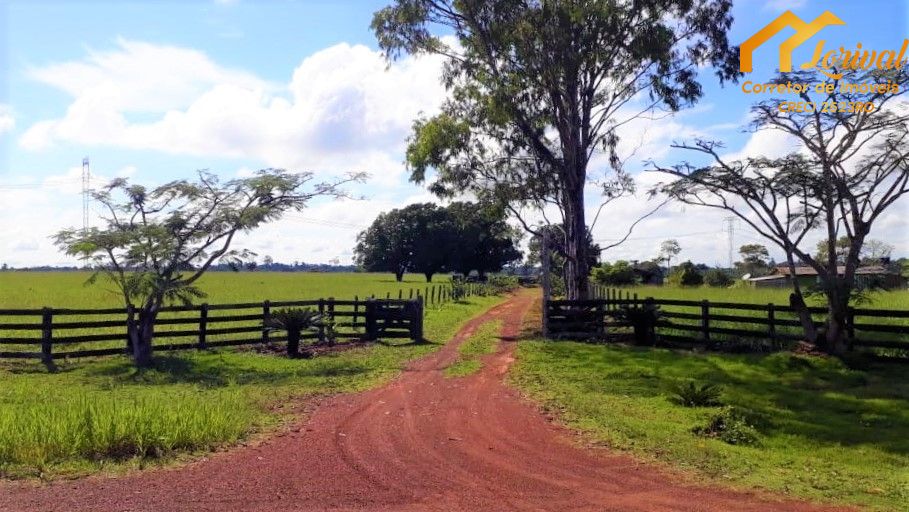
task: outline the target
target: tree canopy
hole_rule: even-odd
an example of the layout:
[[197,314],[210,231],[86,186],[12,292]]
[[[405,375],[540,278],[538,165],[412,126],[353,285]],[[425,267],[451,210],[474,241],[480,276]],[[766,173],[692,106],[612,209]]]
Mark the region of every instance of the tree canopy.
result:
[[[818,274],[821,289],[827,300],[828,312],[824,340],[829,351],[841,354],[847,347],[847,308],[856,291],[855,272],[860,263],[863,246],[875,222],[909,191],[909,110],[901,99],[909,85],[909,72],[903,66],[890,69],[867,71],[844,70],[841,78],[829,81],[831,88],[812,88],[800,94],[800,100],[818,105],[873,105],[872,109],[827,108],[814,111],[780,110],[781,98],[768,98],[752,106],[752,129],[780,131],[798,146],[796,150],[780,158],[752,157],[731,161],[722,155],[724,145],[716,141],[701,140],[675,146],[695,152],[708,163],[682,163],[669,167],[654,166],[674,181],[657,188],[673,198],[689,204],[718,208],[732,213],[765,238],[782,248],[791,269],[799,262],[812,267]],[[817,341],[817,333],[803,300],[799,280],[793,280],[793,304],[799,311],[806,337],[811,342]],[[774,81],[778,83],[821,83],[827,80],[815,71],[780,74]],[[816,256],[805,241],[816,231],[822,234],[827,250]],[[849,88],[840,84],[865,83],[891,83],[888,88]],[[846,236],[848,248],[838,250],[836,242]],[[839,271],[841,257],[844,271]]]
[[360,233],[355,251],[357,264],[370,271],[392,272],[400,282],[406,272],[417,272],[426,276],[427,281],[431,281],[433,275],[440,272],[454,271],[466,274],[473,271],[483,274],[500,270],[504,265],[520,258],[521,254],[516,247],[520,235],[506,223],[504,211],[493,206],[467,202],[455,202],[446,208],[430,203],[419,203],[380,214],[368,229]]
[[[699,65],[712,65],[720,81],[738,76],[736,50],[729,45],[726,34],[732,22],[730,0],[644,0],[626,3],[612,0],[559,0],[543,2],[524,2],[513,0],[399,0],[374,14],[372,25],[380,46],[391,59],[403,54],[436,54],[447,58],[443,81],[450,93],[438,116],[416,120],[406,158],[415,182],[431,181],[430,190],[443,197],[465,193],[503,201],[528,231],[539,236],[539,231],[523,219],[524,207],[537,211],[556,206],[561,217],[555,224],[563,227],[567,297],[587,298],[589,266],[584,186],[594,180],[602,191],[604,204],[633,190],[635,182],[623,171],[622,156],[618,154],[619,128],[634,119],[648,116],[658,109],[677,110],[700,99]],[[593,163],[599,173],[592,178],[588,171]]]
[[362,180],[363,175],[356,174],[331,182],[316,182],[313,173],[293,173],[278,169],[265,169],[257,172],[254,176],[223,182],[213,173],[201,170],[198,181],[178,180],[150,189],[118,178],[94,194],[94,200],[105,209],[104,226],[86,230],[74,228],[62,230],[56,234],[54,242],[68,254],[82,258],[95,270],[90,282],[103,275],[115,284],[127,307],[138,306],[138,327],[131,325],[129,335],[135,361],[139,365],[147,365],[151,358],[155,319],[164,302],[188,303],[205,295],[196,285],[199,278],[218,261],[240,265],[252,255],[248,250],[231,248],[236,234],[249,231],[265,223],[276,220],[289,211],[303,209],[311,199],[320,196],[339,197],[345,195],[341,187],[345,183]]

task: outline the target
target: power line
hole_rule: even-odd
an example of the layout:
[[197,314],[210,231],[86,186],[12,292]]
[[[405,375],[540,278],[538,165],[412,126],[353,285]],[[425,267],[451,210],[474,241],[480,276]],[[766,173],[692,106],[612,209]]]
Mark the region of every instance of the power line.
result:
[[[648,240],[670,238],[682,238],[694,236],[699,236],[717,233],[714,231],[703,231],[699,232],[694,232],[679,234],[650,236],[642,237],[630,237],[626,239],[627,241],[638,240]],[[622,239],[598,239],[594,242],[614,242]]]

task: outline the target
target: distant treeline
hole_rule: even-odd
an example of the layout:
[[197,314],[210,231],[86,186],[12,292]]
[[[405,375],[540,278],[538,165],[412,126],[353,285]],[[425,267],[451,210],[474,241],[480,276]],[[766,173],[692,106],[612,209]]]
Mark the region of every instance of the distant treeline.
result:
[[[260,264],[246,264],[240,265],[220,264],[212,266],[210,271],[234,272],[264,271],[279,272],[358,272],[363,270],[354,265],[341,265],[306,263],[299,262],[291,264],[280,263]],[[69,266],[48,266],[12,267],[4,265],[0,267],[0,271],[24,271],[47,272],[65,272],[90,271],[91,269],[85,267]]]

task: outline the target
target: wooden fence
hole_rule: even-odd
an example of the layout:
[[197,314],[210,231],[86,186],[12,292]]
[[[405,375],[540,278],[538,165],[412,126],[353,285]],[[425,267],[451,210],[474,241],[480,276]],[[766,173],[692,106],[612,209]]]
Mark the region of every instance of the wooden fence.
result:
[[[582,301],[550,300],[546,306],[548,336],[558,338],[601,338],[611,328],[616,329],[627,328],[627,324],[615,320],[614,313],[622,307],[638,308],[648,303],[661,307],[656,333],[659,340],[685,344],[705,344],[709,346],[731,341],[748,340],[765,340],[774,344],[803,339],[801,324],[794,309],[788,306],[772,304],[758,304],[642,298],[627,291],[598,287],[594,287],[595,299]],[[909,350],[909,311],[849,308],[847,320],[847,333],[851,347]],[[810,307],[815,325],[821,327],[826,313],[826,308]]]
[[[417,293],[415,298],[337,300],[333,298],[301,301],[272,301],[232,304],[209,304],[163,307],[155,323],[155,351],[164,351],[275,343],[286,341],[286,337],[263,327],[272,312],[279,308],[308,308],[319,313],[332,327],[322,324],[315,331],[303,333],[301,339],[326,341],[332,334],[339,340],[356,339],[404,338],[423,339],[424,297]],[[47,362],[61,358],[88,357],[129,353],[129,340],[127,334],[128,322],[138,320],[133,308],[77,309],[44,308],[40,309],[0,309],[0,358],[38,358]],[[445,300],[443,291],[434,299]],[[333,327],[334,333],[326,332]]]

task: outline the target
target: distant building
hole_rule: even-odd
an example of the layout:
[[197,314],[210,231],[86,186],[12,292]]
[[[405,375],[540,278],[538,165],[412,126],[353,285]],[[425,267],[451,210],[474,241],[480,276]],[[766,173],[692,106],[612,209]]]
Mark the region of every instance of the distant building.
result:
[[[904,288],[907,284],[907,279],[898,272],[881,265],[873,265],[856,268],[856,284],[858,288],[878,287],[889,289]],[[777,266],[766,276],[751,278],[747,280],[752,286],[761,288],[772,287],[787,288],[791,286],[792,274],[788,266]],[[805,266],[797,266],[795,270],[795,277],[801,286],[808,287],[816,285],[820,283],[817,271],[813,267]],[[838,272],[841,276],[845,271],[845,266],[838,266]]]

